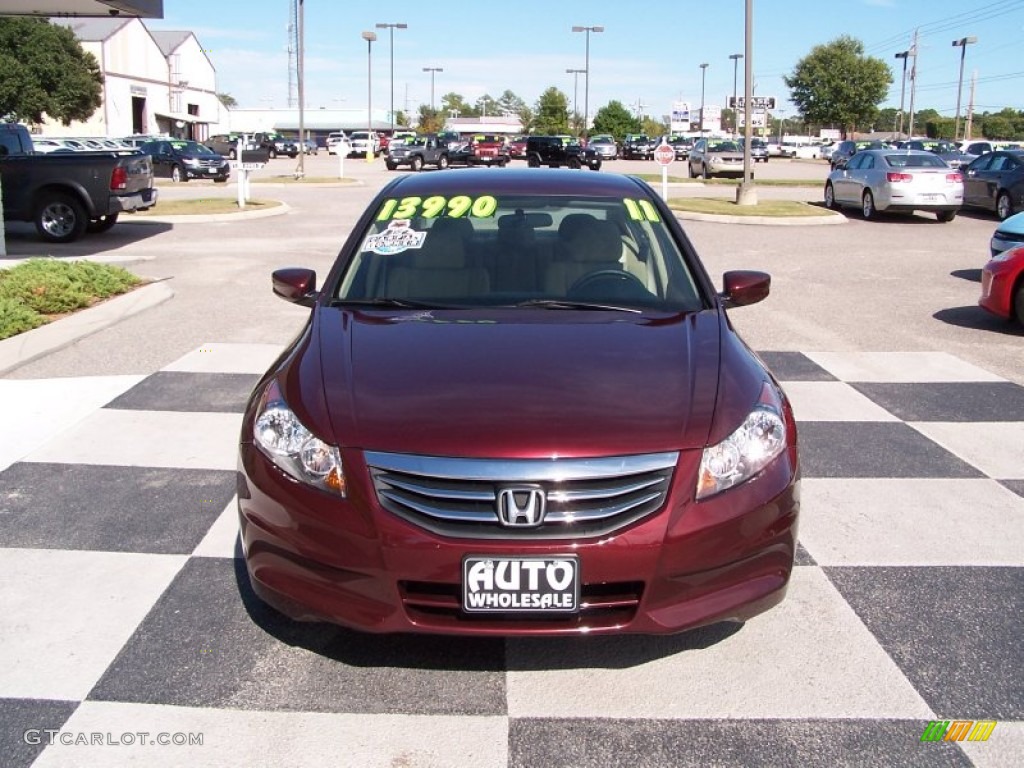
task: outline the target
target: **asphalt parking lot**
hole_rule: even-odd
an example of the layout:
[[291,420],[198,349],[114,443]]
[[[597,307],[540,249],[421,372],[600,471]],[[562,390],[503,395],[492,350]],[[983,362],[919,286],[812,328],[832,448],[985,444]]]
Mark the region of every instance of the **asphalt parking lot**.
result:
[[[994,216],[968,213],[945,225],[926,215],[865,222],[852,213],[838,226],[766,226],[683,220],[712,277],[732,268],[762,269],[774,275],[768,300],[729,313],[737,328],[774,369],[792,399],[801,426],[804,485],[800,555],[789,597],[778,609],[737,628],[712,628],[674,638],[595,638],[545,642],[366,637],[328,627],[293,627],[255,602],[237,561],[233,446],[247,389],[303,324],[307,312],[271,296],[269,274],[277,266],[311,266],[324,275],[359,214],[390,175],[380,162],[347,159],[345,183],[316,185],[255,183],[253,195],[287,202],[284,216],[205,223],[128,223],[60,249],[43,247],[29,227],[8,228],[8,258],[84,256],[116,262],[174,288],[174,298],[4,375],[0,393],[17,406],[0,452],[0,538],[7,576],[0,589],[0,761],[9,766],[214,765],[490,766],[923,765],[1013,766],[1024,751],[1024,660],[1019,643],[1024,596],[1024,332],[976,307]],[[757,178],[806,178],[814,186],[762,188],[763,195],[819,201],[827,163],[775,161],[756,166]],[[986,743],[921,743],[923,728],[933,720],[997,720]],[[49,746],[34,730],[113,734],[116,744]],[[234,186],[160,184],[162,198],[235,194]],[[204,734],[203,745],[153,746],[126,733]],[[335,174],[340,161],[324,154],[306,159],[309,177]],[[658,173],[654,162],[614,161],[600,173]],[[677,185],[670,194],[732,197],[732,187]],[[290,173],[297,161],[281,157],[256,177]]]

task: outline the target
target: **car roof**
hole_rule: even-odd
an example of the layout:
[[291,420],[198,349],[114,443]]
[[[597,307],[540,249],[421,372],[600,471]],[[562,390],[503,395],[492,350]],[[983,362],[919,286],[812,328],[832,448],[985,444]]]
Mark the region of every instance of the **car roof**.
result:
[[650,188],[639,179],[623,175],[565,169],[506,169],[481,169],[471,173],[417,174],[398,177],[383,191],[390,196],[467,195],[487,194],[494,195],[514,195],[537,194],[548,196],[576,194],[597,197],[620,197],[641,194],[650,196]]

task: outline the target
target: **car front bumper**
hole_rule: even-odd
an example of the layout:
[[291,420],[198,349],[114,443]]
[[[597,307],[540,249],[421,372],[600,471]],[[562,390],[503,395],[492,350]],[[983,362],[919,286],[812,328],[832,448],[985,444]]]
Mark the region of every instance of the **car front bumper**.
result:
[[1000,317],[1009,318],[1013,317],[1013,290],[1019,270],[1006,260],[990,260],[982,270],[982,289],[979,301],[979,306]]
[[[380,507],[361,451],[342,451],[350,490],[345,500],[298,483],[275,467],[252,443],[242,443],[240,454],[238,490],[241,539],[252,588],[264,601],[295,620],[331,622],[369,632],[413,632],[470,635],[564,635],[594,633],[672,633],[725,620],[743,621],[774,606],[784,598],[795,554],[799,492],[796,451],[792,446],[752,480],[698,503],[692,499],[700,451],[681,453],[666,500],[659,510],[612,533],[591,538],[545,539],[452,538],[429,531]],[[461,608],[462,560],[466,555],[547,557],[573,555],[579,558],[582,608],[574,614],[467,614]]]

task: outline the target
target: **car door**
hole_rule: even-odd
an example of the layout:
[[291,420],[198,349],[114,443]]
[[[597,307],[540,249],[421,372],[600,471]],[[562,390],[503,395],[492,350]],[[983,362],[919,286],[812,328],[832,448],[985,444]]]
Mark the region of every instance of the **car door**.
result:
[[999,177],[1006,158],[1000,152],[993,152],[982,156],[969,166],[964,181],[964,187],[965,203],[990,210],[995,210],[995,195],[998,188]]
[[859,203],[859,195],[856,191],[856,186],[852,178],[852,174],[854,170],[863,160],[864,155],[856,156],[856,155],[849,159],[846,165],[838,169],[840,172],[832,180],[834,197],[837,202],[842,203]]

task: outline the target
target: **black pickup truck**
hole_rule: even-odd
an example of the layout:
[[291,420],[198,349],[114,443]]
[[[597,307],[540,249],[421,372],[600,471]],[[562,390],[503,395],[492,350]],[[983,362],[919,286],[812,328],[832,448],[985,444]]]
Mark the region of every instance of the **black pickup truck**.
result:
[[147,209],[157,204],[157,191],[153,185],[153,171],[149,157],[135,150],[115,151],[34,153],[31,136],[23,125],[0,122],[0,184],[3,201],[3,215],[6,220],[33,222],[40,237],[49,242],[66,243],[78,239],[86,232],[102,232],[112,228],[121,213]]

